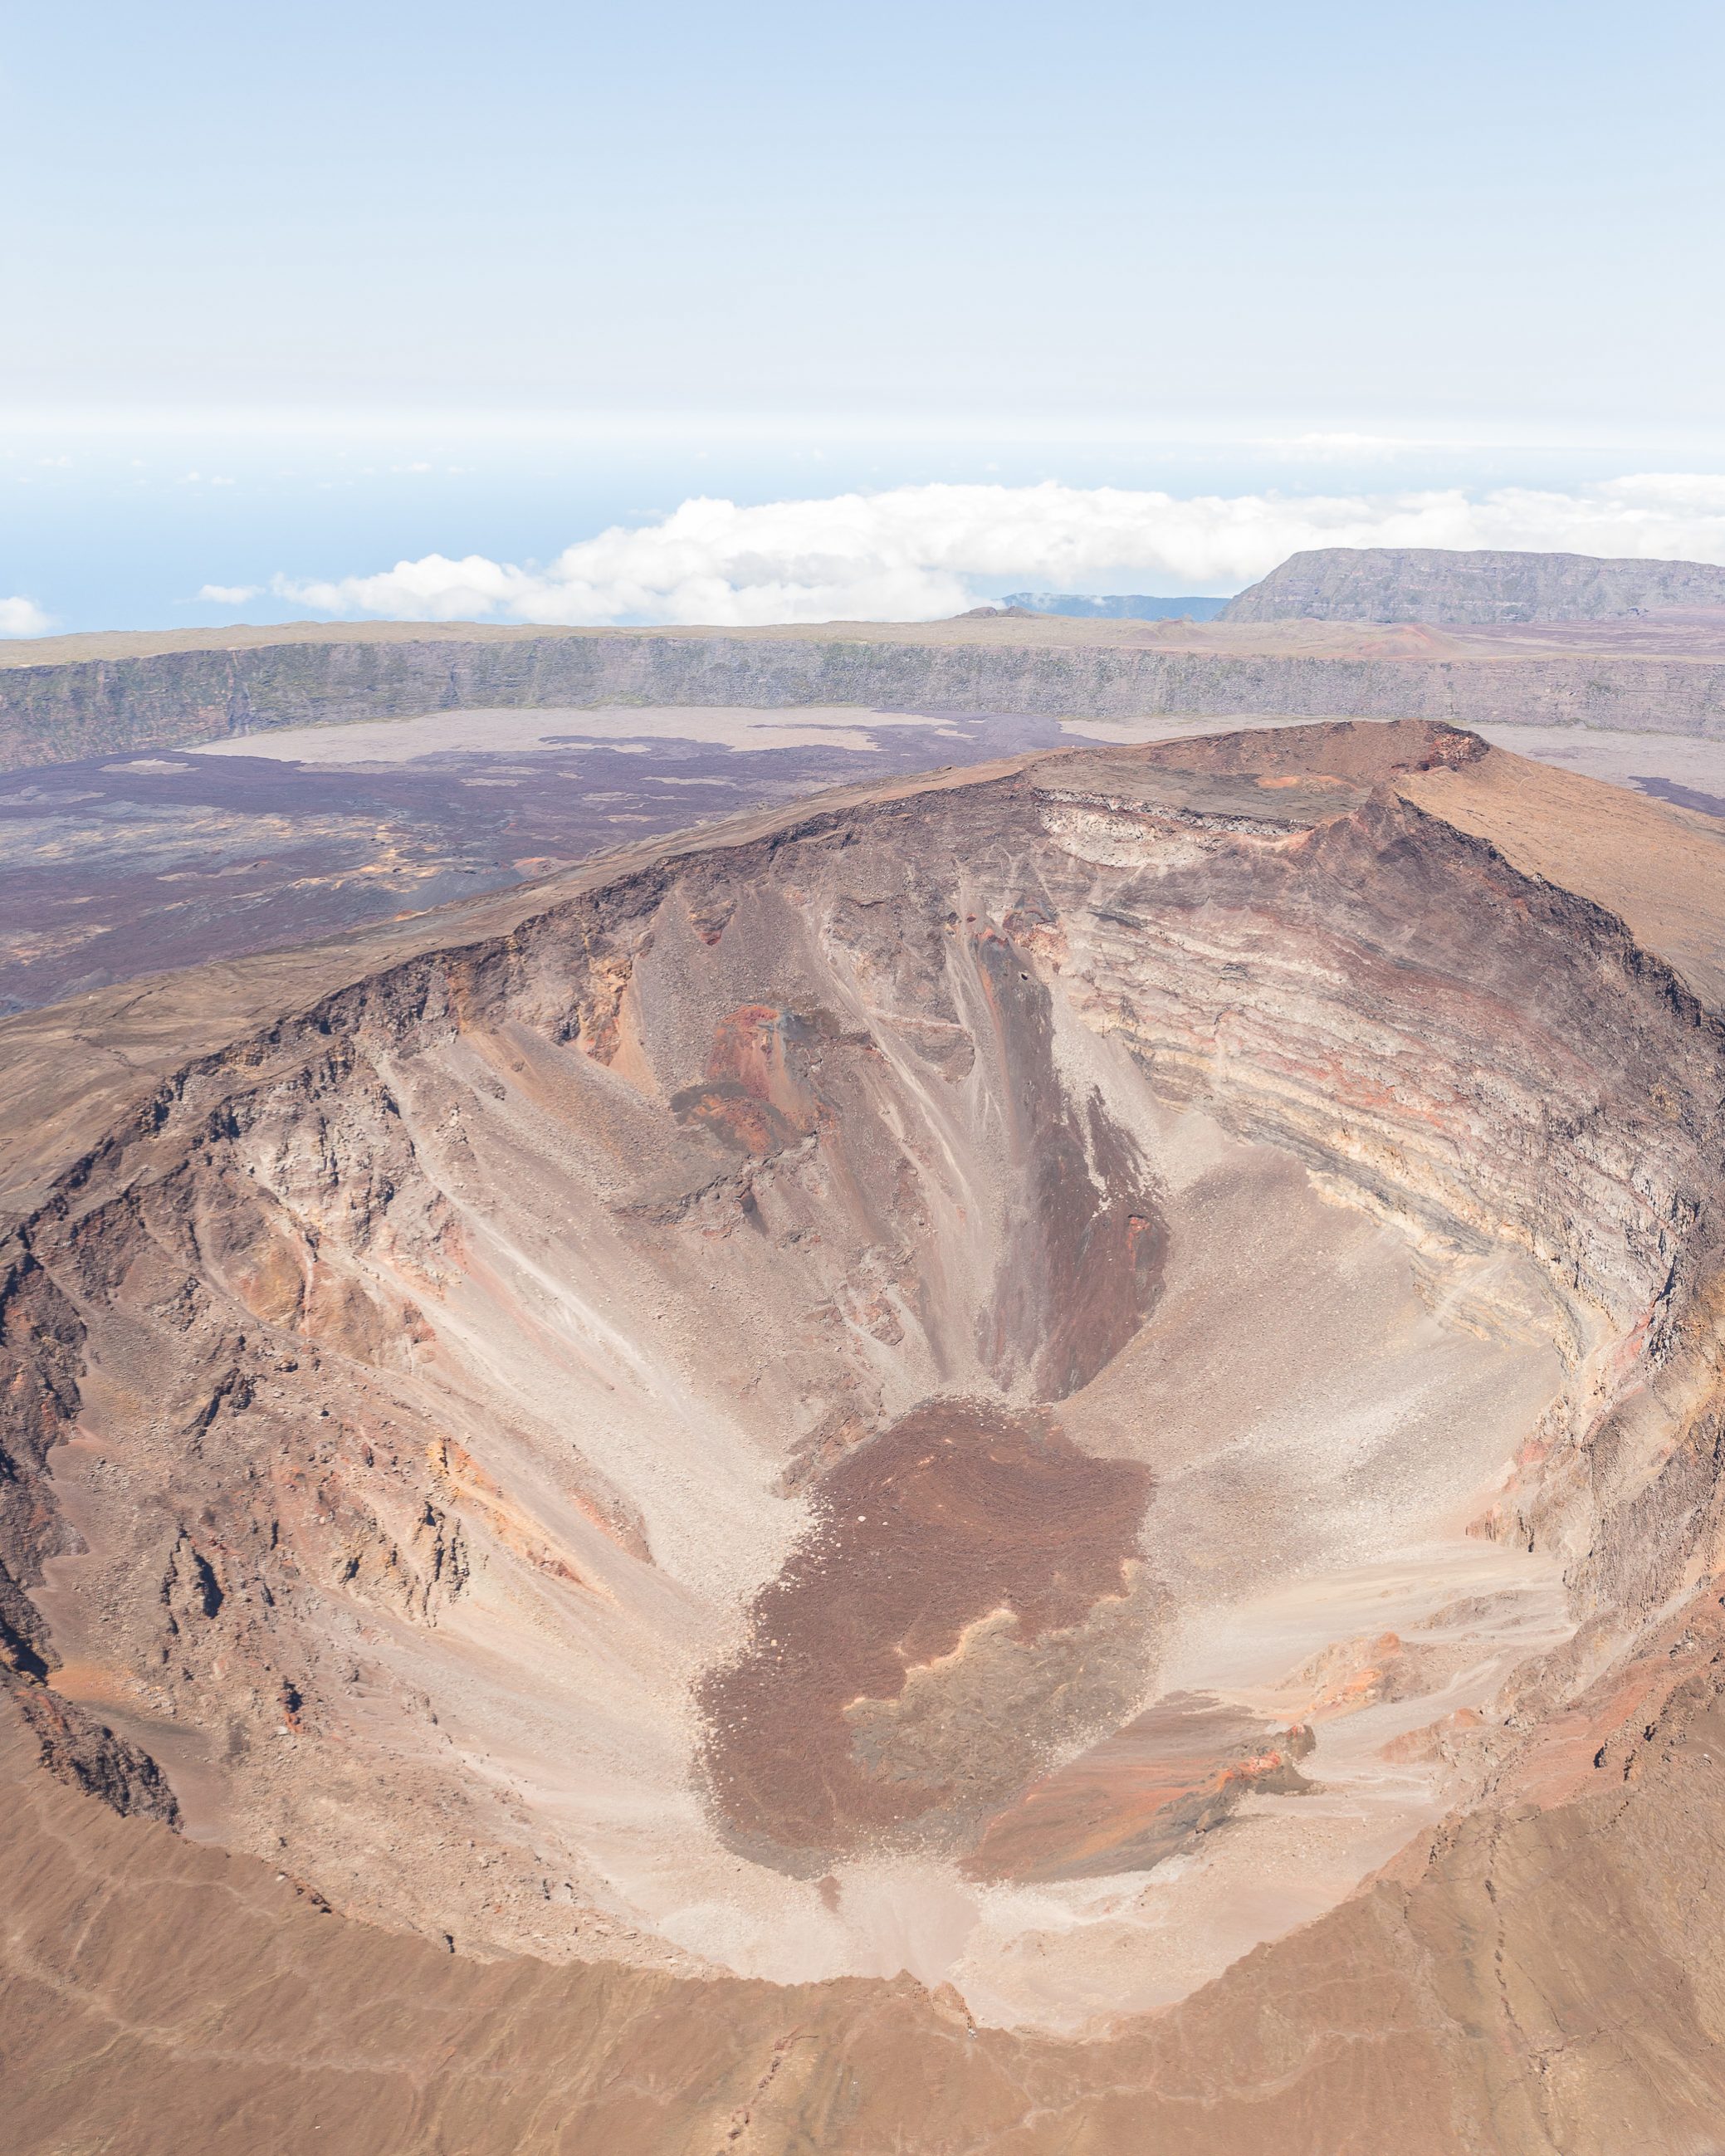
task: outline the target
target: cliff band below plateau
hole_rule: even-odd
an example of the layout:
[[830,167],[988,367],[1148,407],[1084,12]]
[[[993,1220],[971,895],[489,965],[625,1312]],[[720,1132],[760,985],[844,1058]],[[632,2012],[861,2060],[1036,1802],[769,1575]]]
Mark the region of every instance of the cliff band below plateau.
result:
[[8,1020],[0,1534],[0,1771],[7,1774],[4,2071],[20,2148],[91,2146],[153,2152],[235,2133],[260,2148],[669,2151],[1162,2151],[1702,2149],[1725,2102],[1719,1335],[1725,837],[1716,823],[1412,721],[1307,726],[1040,756],[824,796],[345,940],[140,983]]
[[[792,627],[559,629],[536,625],[301,623],[265,628],[91,634],[0,644],[0,773],[157,747],[182,749],[289,727],[411,716],[461,709],[854,707],[860,711],[962,712],[1121,720],[1160,716],[1425,719],[1463,725],[1527,723],[1725,738],[1725,608],[1711,586],[1645,617],[1528,621],[1497,608],[1459,624],[1358,619],[1384,582],[1373,568],[1400,557],[1365,551],[1340,572],[1340,591],[1307,584],[1300,556],[1216,621],[1086,619],[999,613],[924,624],[840,623]],[[1346,602],[1342,619],[1283,619],[1276,597],[1286,576],[1315,603]],[[1546,589],[1538,565],[1565,557],[1522,557],[1522,582]],[[1594,583],[1623,565],[1593,563]],[[1450,557],[1452,580],[1472,557]]]

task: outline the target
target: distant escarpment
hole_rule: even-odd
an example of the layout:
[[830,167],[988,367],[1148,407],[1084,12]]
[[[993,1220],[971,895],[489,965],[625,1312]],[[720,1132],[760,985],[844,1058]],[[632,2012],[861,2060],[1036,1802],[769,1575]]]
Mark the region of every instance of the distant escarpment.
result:
[[[430,630],[393,624],[238,637],[234,644],[24,663],[14,654],[0,670],[0,771],[156,747],[190,746],[285,726],[414,716],[444,709],[562,708],[611,705],[771,707],[809,705],[1128,720],[1171,715],[1428,719],[1467,726],[1514,722],[1709,734],[1725,731],[1725,660],[1712,654],[1380,647],[1317,650],[1222,637],[1185,624],[1034,621],[1000,615],[956,624],[775,629]],[[1274,617],[1308,611],[1303,599],[1291,599]]]
[[1337,548],[1299,552],[1229,603],[1219,618],[1228,623],[1259,624],[1303,619],[1384,623],[1489,624],[1609,620],[1649,610],[1725,608],[1725,567],[1684,561],[1611,559],[1572,553],[1427,548]]

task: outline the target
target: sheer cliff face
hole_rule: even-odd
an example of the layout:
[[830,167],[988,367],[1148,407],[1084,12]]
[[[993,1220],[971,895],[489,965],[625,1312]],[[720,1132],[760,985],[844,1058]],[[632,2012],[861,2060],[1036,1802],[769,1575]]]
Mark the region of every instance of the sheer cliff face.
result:
[[[1717,738],[1725,706],[1725,650],[1718,569],[1695,567],[1696,584],[1652,590],[1645,578],[1693,565],[1583,563],[1584,596],[1566,601],[1538,567],[1554,557],[1511,557],[1514,572],[1480,571],[1460,597],[1455,567],[1405,573],[1378,555],[1303,555],[1233,602],[1218,624],[1080,620],[998,615],[942,623],[750,629],[565,630],[384,624],[291,628],[169,649],[156,636],[107,639],[87,658],[80,639],[55,639],[38,664],[23,644],[0,651],[0,772],[15,772],[156,747],[187,747],[285,727],[473,710],[632,706],[756,708],[835,705],[884,711],[1113,719],[1265,715],[1612,728]],[[1513,622],[1617,620],[1646,605],[1717,610],[1609,631],[1512,631]],[[1486,625],[1476,634],[1373,625],[1439,620]]]
[[1175,1999],[1337,1898],[1450,1803],[1480,1800],[1525,1741],[1716,1557],[1712,1255],[1722,1046],[1715,1021],[1614,915],[1511,862],[1430,805],[1492,756],[1469,737],[1414,726],[1327,728],[1044,759],[1005,778],[849,808],[543,901],[510,932],[401,958],[187,1066],[64,1173],[13,1251],[0,1632],[24,1691],[110,1737],[116,1801],[179,1810],[191,1832],[267,1858],[340,1908],[477,1953],[651,1964],[700,1981],[916,1976],[953,1985],[983,2020],[1061,2028]]

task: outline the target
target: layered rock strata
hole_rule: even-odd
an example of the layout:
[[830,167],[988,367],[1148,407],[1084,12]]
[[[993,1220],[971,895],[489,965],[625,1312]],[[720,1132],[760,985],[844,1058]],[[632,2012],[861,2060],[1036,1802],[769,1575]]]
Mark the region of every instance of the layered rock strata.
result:
[[808,705],[1128,719],[1165,715],[1414,717],[1466,725],[1517,722],[1715,735],[1725,726],[1725,661],[1717,627],[1693,650],[1426,648],[1367,640],[1343,649],[1276,640],[1272,630],[1000,618],[921,626],[845,625],[814,630],[428,630],[410,626],[254,633],[234,645],[129,652],[89,659],[70,655],[36,665],[17,646],[0,665],[0,771],[162,745],[185,747],[280,726],[416,715],[443,709],[624,704],[757,707]]

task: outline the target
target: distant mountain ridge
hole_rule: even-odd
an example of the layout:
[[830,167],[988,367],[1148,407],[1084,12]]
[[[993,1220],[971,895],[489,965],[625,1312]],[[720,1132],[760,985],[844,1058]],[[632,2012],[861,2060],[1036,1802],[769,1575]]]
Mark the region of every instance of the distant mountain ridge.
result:
[[1020,607],[1033,613],[1082,618],[1139,619],[1189,619],[1198,622],[1215,619],[1231,602],[1219,596],[1163,597],[1144,595],[1041,593],[1026,592],[1009,594],[999,603],[1008,607]]
[[1298,552],[1220,609],[1223,622],[1258,624],[1295,619],[1466,624],[1611,619],[1648,609],[1725,607],[1725,567],[1693,562],[1604,558],[1573,553],[1420,548],[1330,548]]

